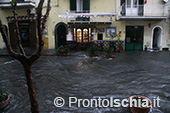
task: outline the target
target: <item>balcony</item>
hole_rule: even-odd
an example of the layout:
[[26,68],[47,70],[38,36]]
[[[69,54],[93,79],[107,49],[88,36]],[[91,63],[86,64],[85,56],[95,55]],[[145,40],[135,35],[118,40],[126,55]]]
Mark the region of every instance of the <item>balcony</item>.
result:
[[78,11],[71,11],[71,13],[68,9],[66,12],[66,14],[59,14],[58,16],[62,18],[66,18],[68,24],[101,24],[99,23],[104,24],[102,23],[108,24],[112,24],[113,20],[113,16],[119,15],[117,13],[113,13],[113,11],[109,10],[111,11],[91,11],[93,10],[87,11],[82,11],[84,12]]
[[[17,6],[20,7],[27,7],[28,8],[35,7],[35,0],[16,0],[18,1]],[[11,8],[10,0],[1,0],[0,3],[0,8]]]
[[123,4],[120,9],[119,15],[119,19],[164,19],[168,18],[168,6],[164,5],[138,5],[130,6]]

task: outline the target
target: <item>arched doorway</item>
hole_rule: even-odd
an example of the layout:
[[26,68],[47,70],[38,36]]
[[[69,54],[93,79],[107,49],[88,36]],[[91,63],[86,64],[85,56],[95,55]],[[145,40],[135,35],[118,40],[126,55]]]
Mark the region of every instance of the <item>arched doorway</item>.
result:
[[151,43],[152,49],[160,49],[161,48],[162,38],[162,28],[160,27],[154,27],[153,30],[152,45]]
[[66,36],[68,32],[68,28],[66,24],[62,22],[58,23],[55,27],[55,47],[57,48],[62,45],[66,45]]

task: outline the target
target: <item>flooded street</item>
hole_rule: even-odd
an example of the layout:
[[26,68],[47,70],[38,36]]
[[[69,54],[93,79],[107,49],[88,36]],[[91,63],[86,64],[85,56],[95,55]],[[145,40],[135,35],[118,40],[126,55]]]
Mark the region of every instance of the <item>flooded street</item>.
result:
[[[142,95],[147,97],[152,100],[155,97],[160,97],[160,108],[153,108],[152,111],[154,113],[170,113],[170,52],[157,52],[153,53],[149,52],[133,52],[115,53],[116,57],[115,59],[107,59],[104,57],[104,53],[97,58],[89,58],[85,52],[79,52],[75,53],[71,53],[70,57],[48,56],[43,56],[37,61],[33,65],[33,75],[35,86],[36,91],[41,113],[130,113],[129,108],[94,108],[96,107],[88,108],[79,108],[75,105],[70,108],[68,106],[68,97],[76,97],[80,99],[91,99],[99,97],[106,98],[128,99],[131,95]],[[3,91],[8,91],[11,97],[9,105],[5,109],[0,111],[6,113],[30,113],[30,107],[29,96],[27,91],[27,87],[23,69],[20,63],[8,56],[1,57],[0,58],[0,86]],[[62,97],[66,100],[66,104],[61,108],[55,107],[53,102],[56,97]]]

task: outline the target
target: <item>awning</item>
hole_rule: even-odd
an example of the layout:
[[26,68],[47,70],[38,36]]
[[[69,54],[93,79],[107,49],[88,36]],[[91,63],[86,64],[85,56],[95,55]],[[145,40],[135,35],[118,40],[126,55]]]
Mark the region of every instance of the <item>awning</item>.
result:
[[67,23],[70,24],[112,24],[112,21],[105,21],[107,22],[103,21],[71,21]]
[[76,13],[74,14],[59,14],[58,17],[63,18],[72,18],[83,17],[90,18],[103,17],[110,17],[118,15],[117,13]]

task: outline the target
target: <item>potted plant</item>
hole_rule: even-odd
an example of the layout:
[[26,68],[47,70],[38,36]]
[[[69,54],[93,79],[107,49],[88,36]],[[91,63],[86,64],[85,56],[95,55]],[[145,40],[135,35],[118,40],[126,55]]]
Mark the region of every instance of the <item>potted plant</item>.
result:
[[[132,104],[132,106],[130,106],[130,109],[132,113],[148,113],[149,112],[152,105],[152,104],[151,100],[146,97],[137,95],[133,95],[135,96],[131,96],[128,101],[129,101],[129,105]],[[137,106],[134,105],[134,101],[133,100],[131,104],[130,101],[130,99],[136,99]],[[146,106],[144,107],[141,106],[145,103],[143,102],[146,102],[146,100],[148,104],[147,108]],[[140,102],[141,105],[139,105]],[[139,107],[140,106],[142,107]]]
[[97,57],[98,56],[97,51],[97,45],[96,47],[97,43],[96,41],[93,45],[92,43],[88,50],[90,58],[91,57]]
[[116,44],[119,52],[123,52],[123,42],[122,41],[118,41]]
[[61,45],[58,49],[58,55],[61,56],[66,56],[64,57],[69,56],[68,52],[68,48],[65,44],[65,46]]
[[9,98],[8,92],[5,93],[4,94],[0,88],[0,109],[2,109],[6,107],[8,105],[10,97]]
[[108,46],[105,50],[106,56],[106,58],[115,58],[115,57],[112,52],[112,49],[109,47]]

